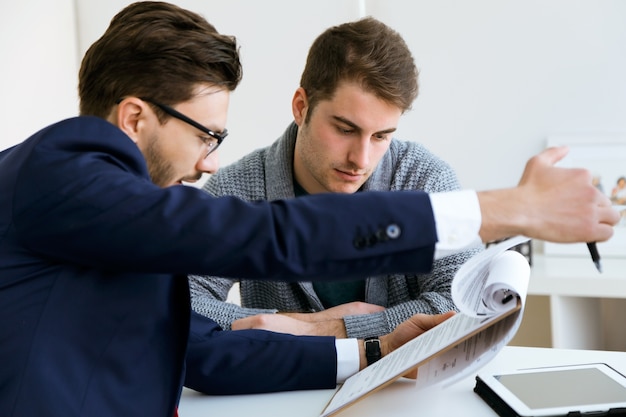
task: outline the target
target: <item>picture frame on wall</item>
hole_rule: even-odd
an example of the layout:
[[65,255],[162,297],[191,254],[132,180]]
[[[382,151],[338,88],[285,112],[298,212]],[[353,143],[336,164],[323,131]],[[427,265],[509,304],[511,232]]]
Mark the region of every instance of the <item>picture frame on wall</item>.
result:
[[[591,172],[594,184],[606,195],[611,199],[615,208],[623,214],[620,222],[616,225],[613,237],[606,242],[598,242],[598,250],[602,257],[626,257],[626,134],[618,135],[597,134],[599,135],[552,135],[547,138],[547,147],[565,145],[569,147],[569,152],[563,160],[559,161],[558,166],[586,168]],[[564,244],[544,242],[544,255],[562,255],[589,256],[587,245],[575,244]]]

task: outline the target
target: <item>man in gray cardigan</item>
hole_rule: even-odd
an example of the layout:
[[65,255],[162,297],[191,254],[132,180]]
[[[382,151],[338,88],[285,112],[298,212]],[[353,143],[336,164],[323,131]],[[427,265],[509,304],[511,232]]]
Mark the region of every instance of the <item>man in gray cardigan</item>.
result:
[[[367,18],[331,28],[321,34],[310,49],[300,88],[296,90],[292,103],[294,121],[272,146],[255,151],[215,174],[208,180],[203,189],[216,196],[233,195],[248,200],[274,200],[322,192],[364,192],[374,190],[424,190],[430,193],[460,189],[456,175],[450,166],[418,143],[401,141],[392,137],[401,115],[410,108],[417,94],[417,72],[412,55],[400,35],[379,21]],[[427,274],[410,273],[369,277],[356,281],[325,284],[240,280],[241,306],[224,301],[236,280],[205,276],[189,276],[193,310],[213,319],[225,329],[259,328],[290,333],[363,338],[387,334],[403,321],[417,313],[437,314],[455,309],[450,289],[452,279],[459,267],[481,247],[434,261],[432,272]]]

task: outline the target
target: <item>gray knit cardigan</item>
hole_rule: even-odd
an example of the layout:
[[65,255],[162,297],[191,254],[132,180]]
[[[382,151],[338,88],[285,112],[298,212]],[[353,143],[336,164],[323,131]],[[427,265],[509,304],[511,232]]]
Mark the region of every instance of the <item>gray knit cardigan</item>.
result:
[[[387,307],[383,312],[363,315],[345,316],[344,321],[348,337],[364,338],[370,336],[379,336],[390,332],[400,323],[415,313],[435,314],[455,309],[451,296],[451,280],[461,264],[483,248],[477,248],[435,261],[431,274],[399,274],[370,277],[366,279],[365,302]],[[292,312],[316,312],[324,309],[310,282],[277,282],[227,279],[218,277],[189,275],[192,307],[196,312],[214,319],[223,329],[230,330],[230,323],[237,319],[261,313]],[[262,199],[273,200],[294,197],[293,174],[293,155],[297,126],[292,123],[280,138],[269,147],[257,150],[212,175],[202,189],[216,196],[233,195],[249,201]],[[363,190],[424,190],[428,192],[438,192],[459,189],[459,184],[456,175],[449,165],[415,142],[406,142],[393,139],[388,150],[373,174],[363,186]],[[225,302],[229,291],[235,282],[240,282],[241,306]]]

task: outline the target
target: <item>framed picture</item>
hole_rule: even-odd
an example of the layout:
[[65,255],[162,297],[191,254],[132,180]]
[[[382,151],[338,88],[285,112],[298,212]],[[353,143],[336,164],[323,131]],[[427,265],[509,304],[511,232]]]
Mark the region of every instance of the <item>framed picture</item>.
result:
[[[602,257],[626,257],[626,134],[620,135],[558,135],[548,137],[547,146],[567,145],[570,149],[568,155],[558,163],[559,166],[570,167],[580,167],[588,169],[592,174],[594,183],[603,193],[610,197],[614,205],[622,214],[622,218],[616,227],[614,235],[609,241],[598,243],[598,250]],[[544,251],[545,255],[574,255],[589,256],[586,245],[576,244],[560,244],[544,242]]]

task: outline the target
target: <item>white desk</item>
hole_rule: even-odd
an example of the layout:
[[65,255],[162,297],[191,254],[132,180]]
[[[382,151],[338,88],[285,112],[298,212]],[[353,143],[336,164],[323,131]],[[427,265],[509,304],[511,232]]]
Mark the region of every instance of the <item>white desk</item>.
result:
[[[473,390],[475,384],[474,375],[444,388],[432,387],[420,390],[415,389],[412,381],[402,379],[374,393],[340,412],[337,417],[388,416],[400,417],[405,416],[448,417],[452,416],[481,417],[498,416]],[[240,396],[205,396],[190,390],[184,390],[179,409],[179,417],[207,417],[212,416],[245,417],[318,417],[335,390],[304,391]],[[626,352],[621,352],[515,347],[505,347],[495,358],[481,369],[496,372],[531,367],[596,362],[606,362],[622,373],[626,373]]]
[[626,314],[626,258],[602,258],[603,273],[599,273],[589,257],[540,255],[533,257],[528,295],[545,295],[550,297],[551,324],[552,330],[552,346],[556,348],[587,349],[626,350],[626,334],[623,330],[623,318]]

